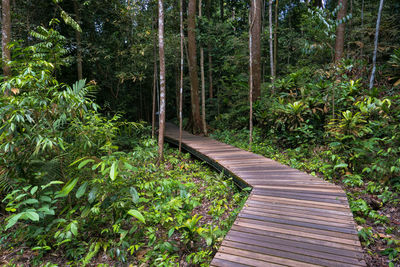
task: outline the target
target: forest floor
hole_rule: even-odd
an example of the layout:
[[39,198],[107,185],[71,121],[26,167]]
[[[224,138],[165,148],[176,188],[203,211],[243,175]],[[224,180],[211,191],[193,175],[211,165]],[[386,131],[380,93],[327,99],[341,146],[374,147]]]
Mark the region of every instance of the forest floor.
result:
[[[167,158],[171,158],[171,153],[174,159],[180,159],[171,163],[167,161],[158,171],[157,177],[178,179],[182,185],[189,185],[192,201],[198,201],[198,204],[194,204],[192,209],[186,211],[186,217],[191,218],[196,215],[201,217],[195,226],[197,231],[202,228],[206,233],[210,228],[214,229],[211,243],[207,244],[205,236],[197,235],[188,239],[187,232],[182,231],[178,223],[175,232],[170,235],[167,228],[156,224],[156,242],[152,245],[145,245],[133,253],[128,253],[125,262],[110,254],[108,250],[100,249],[96,256],[92,257],[88,266],[149,266],[156,262],[165,264],[161,266],[192,266],[198,264],[209,264],[221,243],[225,235],[233,223],[237,215],[247,198],[247,192],[238,190],[232,181],[218,174],[205,164],[191,158],[188,154],[178,155],[173,150],[169,148]],[[18,240],[12,233],[18,228],[28,227],[25,223],[20,223],[8,230],[10,234],[0,237],[0,266],[77,266],[82,264],[80,259],[72,259],[67,255],[74,248],[62,246],[58,247],[54,244],[50,244],[53,248],[44,254],[34,249],[32,243],[28,244],[22,239]],[[174,246],[168,251],[160,251],[160,245],[165,241]],[[93,239],[89,230],[85,239],[88,247]],[[139,243],[148,244],[149,240],[146,236],[143,240],[135,240]],[[4,224],[6,217],[1,213],[0,224]],[[117,244],[120,238],[116,236],[112,243]],[[111,223],[107,228],[112,229]],[[172,216],[174,221],[178,220]]]

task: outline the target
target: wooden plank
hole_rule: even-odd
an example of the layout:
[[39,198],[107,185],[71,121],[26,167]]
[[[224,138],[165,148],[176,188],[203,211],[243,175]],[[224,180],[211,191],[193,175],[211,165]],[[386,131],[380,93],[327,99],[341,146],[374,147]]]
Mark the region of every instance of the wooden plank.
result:
[[248,266],[263,267],[278,267],[285,266],[285,265],[270,263],[272,262],[267,262],[252,258],[248,258],[235,255],[228,254],[220,252],[219,252],[215,255],[214,259],[219,259],[246,265]]
[[256,259],[262,261],[269,263],[278,264],[286,266],[307,267],[317,267],[318,265],[307,263],[280,257],[278,256],[274,256],[264,253],[266,252],[263,253],[252,251],[245,250],[241,248],[239,249],[230,247],[222,246],[221,248],[221,252],[225,254],[241,256],[243,257]]
[[246,267],[250,265],[247,265],[239,263],[226,260],[218,258],[214,258],[212,261],[210,266],[213,267],[213,266],[218,267]]
[[253,195],[252,198],[253,199],[261,201],[276,203],[284,203],[291,204],[295,206],[319,206],[325,208],[339,210],[345,210],[348,208],[342,204],[332,203],[328,203],[316,201],[304,200],[294,199],[283,197],[274,197],[257,195]]
[[308,220],[317,221],[323,223],[327,223],[332,222],[334,225],[335,223],[342,224],[346,224],[350,225],[354,227],[354,222],[352,217],[346,216],[347,217],[335,216],[329,217],[321,215],[320,213],[314,214],[309,214],[302,212],[291,211],[285,210],[263,209],[251,207],[245,205],[241,212],[259,215],[266,215],[278,218],[296,218]]
[[[296,241],[301,242],[307,244],[312,244],[317,246],[324,247],[327,249],[332,249],[330,248],[357,252],[363,252],[360,246],[359,242],[350,242],[350,244],[334,242],[330,240],[317,239],[307,235],[302,235],[298,236],[290,233],[283,233],[258,229],[256,228],[249,227],[245,225],[233,225],[231,230],[243,232],[256,234],[260,236],[264,236],[278,238],[284,241],[288,240],[291,241]],[[231,233],[229,232],[227,236]]]
[[323,224],[315,223],[314,221],[296,220],[292,218],[287,217],[283,219],[270,216],[264,216],[256,215],[248,213],[240,213],[239,218],[247,219],[252,220],[259,221],[263,225],[272,225],[281,224],[281,227],[291,228],[283,225],[294,226],[305,227],[308,229],[316,229],[330,231],[335,232],[330,235],[337,236],[337,232],[339,233],[343,233],[356,235],[358,231],[355,231],[354,227],[349,227],[347,224],[346,226],[342,225]]
[[253,220],[237,219],[234,223],[235,225],[247,227],[271,232],[293,235],[305,238],[311,238],[320,240],[350,245],[356,246],[359,244],[358,239],[356,241],[355,237],[347,237],[349,236],[341,237],[337,237],[334,235],[327,235],[328,231],[322,232],[324,231],[312,231],[312,229],[308,229],[308,231],[304,231],[304,228],[288,227],[282,227],[279,225],[268,224],[262,225]]
[[331,226],[338,226],[346,228],[354,229],[354,222],[347,220],[332,219],[328,220],[321,216],[317,217],[318,216],[313,216],[312,218],[308,217],[308,218],[303,215],[299,214],[294,215],[290,215],[287,213],[276,213],[268,212],[263,209],[263,210],[260,209],[256,211],[249,209],[245,208],[238,214],[239,218],[240,216],[244,217],[243,214],[247,214],[259,216],[263,216],[271,218],[291,220],[295,221],[304,222],[314,223],[319,224]]
[[319,252],[308,251],[300,248],[289,248],[283,245],[265,247],[263,242],[255,242],[255,241],[250,244],[247,243],[248,241],[238,238],[231,238],[239,241],[225,240],[222,244],[223,247],[221,251],[225,252],[227,248],[233,248],[253,252],[259,253],[265,255],[269,255],[295,261],[293,262],[291,261],[287,264],[298,264],[298,262],[304,262],[308,266],[313,265],[334,266],[341,267],[358,265],[359,266],[363,264],[358,260],[353,258],[343,257],[336,255],[319,253]]
[[[243,232],[232,229],[229,233],[225,238],[225,240],[229,240],[251,244],[275,248],[279,248],[276,246],[281,246],[280,250],[287,250],[291,251],[299,248],[303,250],[303,253],[310,253],[310,255],[321,255],[317,257],[326,258],[340,256],[346,259],[349,258],[363,259],[363,254],[359,252],[340,248],[330,247],[299,241],[273,237],[265,235],[255,234],[256,233]],[[313,254],[318,253],[320,254]]]
[[351,213],[348,209],[340,210],[322,208],[314,206],[308,207],[310,206],[294,206],[290,204],[284,203],[279,203],[265,202],[256,200],[251,197],[247,200],[245,205],[250,207],[259,208],[263,208],[267,210],[270,209],[295,211],[299,211],[303,212],[307,214],[322,214],[325,216],[345,216],[352,217]]

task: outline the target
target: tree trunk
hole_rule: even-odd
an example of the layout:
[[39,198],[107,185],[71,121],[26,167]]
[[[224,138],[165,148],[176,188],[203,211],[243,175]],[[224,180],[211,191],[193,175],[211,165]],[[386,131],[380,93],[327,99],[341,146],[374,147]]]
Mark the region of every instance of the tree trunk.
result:
[[252,80],[253,86],[253,101],[256,101],[261,95],[261,12],[262,8],[261,4],[261,0],[251,0],[251,8],[250,15],[252,26],[250,27],[251,31],[252,41],[251,51],[252,57],[252,74],[253,82]]
[[[208,63],[209,89],[209,98],[213,99],[213,87],[212,68],[212,58],[211,47],[211,43],[208,39],[208,49],[207,47],[208,53]],[[207,14],[206,14],[209,21],[210,21],[211,17],[211,0],[207,0],[207,5],[206,9]]]
[[370,80],[369,89],[371,90],[373,87],[375,77],[376,65],[376,61],[378,46],[378,42],[379,32],[381,17],[383,6],[384,0],[380,0],[380,3],[378,13],[377,21],[376,26],[376,30],[374,42],[373,62]]
[[278,41],[277,37],[278,21],[278,10],[279,0],[276,0],[275,7],[275,19],[274,36],[274,77],[276,77],[277,67],[277,53]]
[[183,0],[180,0],[180,81],[179,102],[179,152],[181,152],[182,137],[183,119],[182,108],[183,110],[183,81],[184,61],[184,50],[183,45],[184,41],[183,20]]
[[250,9],[249,20],[249,148],[251,152],[252,141],[253,125],[252,117],[253,107],[252,105],[253,103],[253,34],[252,34],[255,21],[255,15],[254,17],[253,7],[256,7],[256,1],[258,0],[252,0]]
[[[77,30],[75,30],[75,33],[77,45],[77,70],[78,80],[79,80],[83,79],[82,68],[82,64],[83,60],[82,57],[81,38],[81,32]],[[74,0],[73,2],[74,6],[74,10],[76,18],[76,21],[79,25],[80,21],[80,12],[77,0]]]
[[[156,104],[157,84],[157,40],[156,35],[154,35],[153,46],[153,55],[154,59],[153,70],[153,86],[152,105],[152,138],[156,137],[155,136],[156,113]],[[154,28],[155,28],[156,20],[154,20],[153,27]]]
[[160,164],[163,159],[164,134],[165,130],[165,117],[166,95],[165,72],[165,65],[164,42],[164,19],[163,0],[158,0],[158,15],[159,27],[158,31],[159,49],[160,71],[160,111],[158,145],[158,149],[159,155],[158,164]]
[[3,71],[3,75],[9,77],[11,76],[11,69],[9,65],[8,66],[8,61],[11,61],[11,54],[9,49],[8,46],[11,40],[11,13],[10,0],[2,0],[2,51]]
[[[272,0],[269,0],[269,35],[270,53],[270,59],[271,77],[271,83],[274,83],[275,77],[274,63],[273,48],[273,40],[272,35],[273,35],[272,16]],[[272,87],[272,94],[274,94],[274,87]]]
[[[202,107],[202,119],[203,131],[206,136],[207,134],[206,116],[205,109],[206,109],[205,102],[205,82],[204,63],[204,50],[202,46],[200,44],[200,60],[201,80],[201,95],[202,101],[201,99]],[[202,6],[202,2],[203,1],[199,0],[199,18],[203,17],[202,16],[202,9],[201,4]]]
[[[342,59],[343,55],[344,48],[345,30],[345,22],[341,23],[337,26],[336,34],[335,51],[335,61],[336,63]],[[338,3],[341,6],[337,16],[337,21],[341,20],[346,16],[347,8],[347,0],[339,0]]]
[[197,69],[196,48],[196,23],[195,19],[196,15],[196,0],[189,0],[188,11],[188,46],[189,68],[189,73],[191,85],[191,101],[192,123],[192,132],[196,134],[199,133],[203,133],[203,129],[202,120],[200,115],[199,98],[198,92],[199,88],[199,85]]

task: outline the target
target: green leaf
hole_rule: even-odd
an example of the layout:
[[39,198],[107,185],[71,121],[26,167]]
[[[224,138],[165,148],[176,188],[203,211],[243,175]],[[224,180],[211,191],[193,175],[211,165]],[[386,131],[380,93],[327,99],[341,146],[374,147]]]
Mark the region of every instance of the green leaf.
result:
[[82,168],[90,162],[94,162],[94,160],[92,159],[88,159],[83,161],[78,165],[78,169],[81,169]]
[[43,186],[41,186],[42,190],[43,190],[52,185],[57,184],[64,184],[64,182],[60,181],[53,181]]
[[137,204],[139,200],[139,196],[137,191],[134,187],[130,187],[130,195],[131,193],[133,203]]
[[168,233],[168,237],[170,238],[173,234],[175,230],[175,228],[171,228]]
[[338,164],[334,166],[334,170],[336,170],[338,168],[347,168],[348,166],[349,165],[345,163],[342,163]]
[[8,224],[6,226],[5,230],[9,229],[10,228],[16,224],[21,216],[23,215],[22,213],[18,213],[18,214],[13,215],[7,218],[8,222]]
[[118,174],[118,172],[116,168],[117,168],[118,161],[117,161],[113,162],[113,163],[110,169],[110,178],[113,182],[114,181]]
[[31,190],[31,192],[30,190],[31,195],[35,194],[38,189],[38,186],[34,186]]
[[66,184],[65,184],[63,188],[59,191],[57,196],[55,197],[64,197],[68,195],[73,189],[77,183],[79,179],[77,178],[73,179],[72,179]]
[[78,198],[78,199],[83,196],[86,190],[88,183],[89,182],[86,182],[82,184],[78,189],[76,193],[76,198]]
[[72,233],[76,236],[78,235],[78,231],[77,226],[75,223],[71,223],[71,225],[70,229]]
[[39,221],[39,216],[36,212],[32,211],[28,211],[24,212],[24,215],[26,215],[26,217],[33,221]]
[[141,213],[137,210],[132,209],[128,211],[128,214],[136,218],[143,223],[145,223],[145,219]]
[[94,203],[93,202],[96,198],[97,193],[98,189],[99,188],[95,187],[89,192],[88,198],[88,202],[90,203]]

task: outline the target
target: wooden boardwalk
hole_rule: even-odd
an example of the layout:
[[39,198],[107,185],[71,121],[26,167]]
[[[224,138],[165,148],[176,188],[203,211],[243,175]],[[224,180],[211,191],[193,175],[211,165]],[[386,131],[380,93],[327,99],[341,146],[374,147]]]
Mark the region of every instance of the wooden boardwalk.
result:
[[[211,266],[329,266],[366,266],[352,214],[349,208],[346,195],[340,187],[266,158],[205,137],[195,136],[184,131],[182,147],[199,158],[207,162],[216,168],[232,175],[241,186],[251,186],[253,189],[244,207],[226,236],[212,262]],[[171,143],[178,144],[179,133],[177,127],[167,123],[166,140]]]

